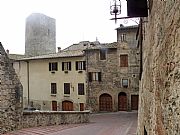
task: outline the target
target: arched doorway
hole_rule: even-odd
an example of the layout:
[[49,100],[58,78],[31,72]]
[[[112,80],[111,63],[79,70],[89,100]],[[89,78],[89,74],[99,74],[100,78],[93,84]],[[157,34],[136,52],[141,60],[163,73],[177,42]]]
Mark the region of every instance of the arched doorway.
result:
[[127,111],[127,97],[126,93],[122,92],[120,92],[118,96],[118,110],[121,111]]
[[108,94],[102,94],[99,98],[99,110],[102,111],[112,111],[112,97]]
[[73,102],[69,101],[63,101],[62,104],[62,111],[73,111]]

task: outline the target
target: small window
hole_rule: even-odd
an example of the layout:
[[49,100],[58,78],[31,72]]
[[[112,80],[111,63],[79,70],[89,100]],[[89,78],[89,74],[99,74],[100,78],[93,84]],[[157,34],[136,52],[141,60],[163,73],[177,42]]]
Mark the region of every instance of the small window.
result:
[[64,94],[70,94],[70,83],[64,83]]
[[122,79],[122,86],[125,88],[129,87],[128,86],[128,79]]
[[56,83],[51,83],[51,94],[57,94],[57,87]]
[[84,83],[78,83],[78,95],[84,95]]
[[120,67],[128,67],[128,55],[120,55]]
[[71,71],[71,62],[62,62],[62,71],[69,71],[67,70]]
[[121,42],[127,41],[126,40],[126,34],[122,34],[121,37]]
[[58,63],[56,62],[52,62],[54,63],[49,63],[49,71],[57,71],[58,69]]
[[100,60],[106,60],[106,50],[104,49],[100,49]]
[[76,70],[86,70],[86,62],[84,61],[76,61]]
[[101,81],[101,72],[89,72],[89,80],[90,82],[95,81]]

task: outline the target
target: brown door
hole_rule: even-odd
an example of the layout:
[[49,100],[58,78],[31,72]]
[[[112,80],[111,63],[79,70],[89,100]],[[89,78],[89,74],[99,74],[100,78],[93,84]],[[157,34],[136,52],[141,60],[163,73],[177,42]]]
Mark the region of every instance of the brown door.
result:
[[99,107],[100,111],[112,111],[112,97],[108,94],[102,94],[99,99],[99,105],[100,109]]
[[118,97],[118,110],[121,111],[127,111],[127,98],[126,93],[122,92],[121,92]]
[[138,102],[139,96],[137,95],[131,95],[131,110],[138,110]]
[[84,111],[84,103],[80,103],[80,111]]
[[73,111],[73,103],[70,101],[63,101],[62,104],[62,110],[65,111]]
[[57,101],[52,101],[52,111],[57,111]]

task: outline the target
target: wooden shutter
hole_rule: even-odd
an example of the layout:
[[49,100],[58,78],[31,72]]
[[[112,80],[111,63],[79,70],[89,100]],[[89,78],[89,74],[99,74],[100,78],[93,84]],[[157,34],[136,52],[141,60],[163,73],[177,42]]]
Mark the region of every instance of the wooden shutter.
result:
[[64,71],[64,62],[62,62],[62,71]]
[[98,81],[101,81],[101,72],[98,72]]
[[71,72],[71,62],[69,62],[69,69]]
[[120,67],[128,67],[128,55],[120,55]]
[[92,82],[92,72],[89,72],[88,76],[89,80],[89,82]]
[[51,63],[49,63],[49,71],[51,71]]
[[76,61],[76,70],[78,70],[78,61]]
[[86,70],[86,61],[83,61],[83,70]]

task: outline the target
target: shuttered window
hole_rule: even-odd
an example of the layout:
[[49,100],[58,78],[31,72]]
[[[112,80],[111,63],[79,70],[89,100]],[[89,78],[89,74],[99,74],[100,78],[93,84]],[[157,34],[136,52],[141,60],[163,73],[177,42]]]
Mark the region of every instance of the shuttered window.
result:
[[76,61],[76,70],[86,70],[86,62],[84,61]]
[[49,63],[49,71],[57,71],[58,69],[58,63],[56,62],[51,62],[53,63]]
[[62,62],[62,71],[69,71],[67,70],[71,71],[71,62]]
[[56,83],[51,83],[51,94],[57,94],[57,87]]
[[89,82],[95,81],[99,81],[100,83],[101,79],[101,72],[89,72]]
[[128,67],[128,55],[120,55],[120,67]]

